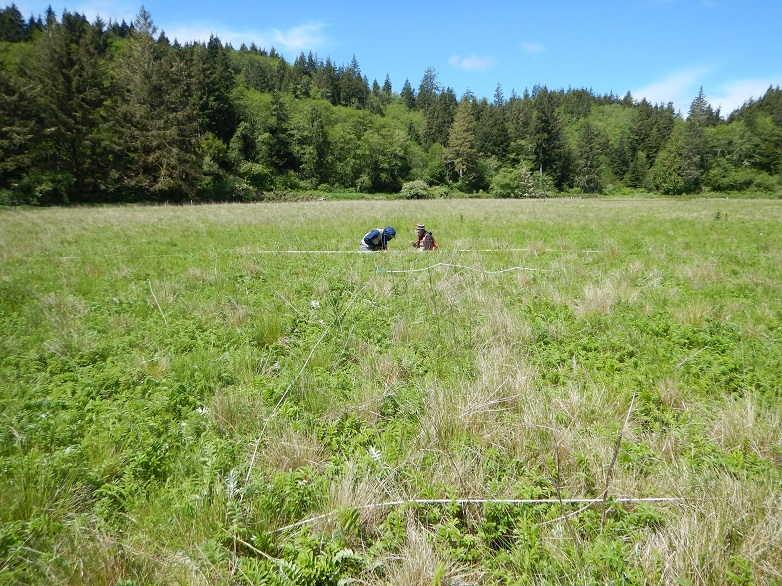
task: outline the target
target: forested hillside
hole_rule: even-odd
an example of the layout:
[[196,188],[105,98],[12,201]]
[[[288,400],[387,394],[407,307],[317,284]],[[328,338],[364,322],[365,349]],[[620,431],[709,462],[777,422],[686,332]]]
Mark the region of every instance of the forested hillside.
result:
[[764,96],[729,114],[714,110],[701,90],[686,113],[675,112],[672,104],[654,104],[626,95],[597,95],[588,89],[551,89],[540,85],[506,96],[499,84],[491,100],[441,86],[434,68],[427,68],[416,87],[407,78],[398,91],[390,79],[369,82],[356,57],[346,66],[303,53],[290,64],[272,48],[232,47],[213,37],[206,43],[181,44],[159,31],[143,7],[133,23],[91,22],[76,12],[25,18],[13,4],[0,11],[0,204],[60,204],[72,202],[153,201],[251,201],[304,191],[342,191],[398,193],[405,183],[419,181],[434,189],[410,190],[411,196],[485,192],[498,197],[532,196],[559,192],[608,193],[637,188],[672,195],[710,191],[779,194],[782,188],[782,90],[770,87]]

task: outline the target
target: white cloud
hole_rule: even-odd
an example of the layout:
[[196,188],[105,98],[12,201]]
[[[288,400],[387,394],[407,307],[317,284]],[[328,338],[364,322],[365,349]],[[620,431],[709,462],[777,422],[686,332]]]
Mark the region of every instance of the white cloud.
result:
[[676,110],[686,117],[693,101],[702,86],[707,102],[715,109],[720,108],[721,116],[725,117],[751,99],[759,99],[764,95],[770,86],[782,86],[782,75],[763,79],[749,79],[717,84],[705,79],[707,69],[692,69],[673,74],[658,82],[630,91],[636,100],[646,99],[653,104],[672,102]]
[[317,53],[318,49],[326,43],[326,37],[322,34],[323,24],[308,24],[286,30],[272,29],[266,31],[244,30],[234,30],[226,28],[218,28],[206,25],[182,26],[169,30],[162,27],[170,41],[176,39],[183,44],[196,41],[207,42],[212,35],[218,37],[223,44],[229,43],[235,48],[239,48],[243,42],[247,47],[253,43],[260,48],[269,50],[273,47],[279,52],[292,58],[303,52],[310,52]]
[[535,42],[528,42],[526,41],[521,44],[522,49],[527,53],[532,54],[536,54],[541,52],[545,50],[545,48],[543,44]]
[[292,28],[286,31],[282,31],[275,29],[271,32],[275,48],[282,48],[283,51],[299,53],[303,51],[314,51],[324,43],[324,37],[320,32],[324,28],[324,24],[308,24]]
[[705,69],[693,69],[672,74],[662,80],[630,91],[636,100],[640,100],[644,98],[652,104],[665,104],[672,102],[675,109],[685,115],[688,111],[691,103],[698,93],[702,78],[706,71]]
[[715,109],[719,107],[721,111],[721,115],[725,117],[740,107],[746,102],[751,99],[759,99],[764,95],[770,86],[782,86],[782,75],[776,78],[764,80],[756,79],[752,79],[737,81],[723,85],[712,95],[706,94],[706,99]]
[[214,27],[196,25],[194,26],[181,26],[169,29],[156,23],[159,29],[163,30],[170,41],[176,40],[181,44],[185,44],[193,42],[207,42],[211,36],[216,36],[224,43],[233,43],[232,38],[236,38],[244,34],[224,30],[220,30]]
[[64,10],[72,14],[77,13],[83,15],[91,23],[95,21],[98,16],[106,23],[111,20],[117,22],[124,20],[129,24],[134,20],[140,9],[140,5],[134,2],[123,0],[87,0],[80,2],[66,2],[64,6],[59,2],[51,2],[27,1],[21,0],[14,2],[26,20],[29,16],[45,18],[47,5],[51,7],[58,19],[60,19]]
[[458,55],[454,55],[448,60],[451,66],[456,69],[461,69],[467,71],[485,71],[493,67],[497,63],[492,57],[482,57],[472,53],[471,55],[464,57]]

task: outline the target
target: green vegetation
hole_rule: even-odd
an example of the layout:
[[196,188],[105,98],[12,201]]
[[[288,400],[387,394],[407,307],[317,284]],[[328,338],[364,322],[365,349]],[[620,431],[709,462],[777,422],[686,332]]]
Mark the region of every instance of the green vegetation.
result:
[[[300,202],[169,207],[4,208],[0,219],[0,584],[519,584],[550,583],[779,584],[782,574],[782,406],[782,236],[780,203],[768,200],[579,199],[430,200]],[[400,232],[388,253],[357,254],[357,241],[371,226],[391,224]],[[436,233],[441,251],[421,254],[407,247],[405,232],[421,220]],[[627,502],[627,498],[668,498],[677,500]]]
[[[290,64],[274,50],[244,45],[236,49],[212,36],[208,43],[180,44],[159,31],[143,7],[133,23],[89,22],[82,15],[65,11],[59,20],[53,12],[26,22],[13,4],[0,11],[0,205],[129,202],[240,202],[287,199],[294,193],[397,194],[407,183],[422,182],[438,196],[449,193],[486,194],[504,198],[565,194],[618,194],[640,189],[666,195],[725,193],[782,194],[782,90],[770,87],[763,97],[727,114],[712,109],[701,89],[687,112],[675,112],[672,104],[653,104],[633,96],[599,95],[584,89],[556,90],[537,85],[506,97],[499,85],[492,100],[442,87],[433,68],[426,69],[416,90],[407,79],[398,92],[389,80],[370,83],[355,58],[347,66],[302,53]],[[527,186],[529,173],[536,177],[535,190]]]

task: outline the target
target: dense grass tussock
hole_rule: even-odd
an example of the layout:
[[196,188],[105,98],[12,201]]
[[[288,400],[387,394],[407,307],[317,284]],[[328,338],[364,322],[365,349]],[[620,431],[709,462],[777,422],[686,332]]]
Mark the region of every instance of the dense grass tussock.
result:
[[[775,201],[639,200],[313,202],[189,207],[118,207],[0,210],[0,584],[444,584],[549,583],[780,584],[782,561],[782,207]],[[372,227],[394,225],[398,234],[387,253],[359,255],[358,239]],[[416,222],[423,222],[437,235],[440,251],[420,254],[407,247]]]

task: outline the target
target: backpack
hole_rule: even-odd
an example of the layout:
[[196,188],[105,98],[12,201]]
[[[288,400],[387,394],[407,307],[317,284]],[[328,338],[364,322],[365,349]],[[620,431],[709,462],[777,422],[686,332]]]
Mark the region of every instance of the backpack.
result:
[[374,229],[367,233],[363,239],[363,241],[372,249],[378,249],[382,248],[383,238],[383,229]]

